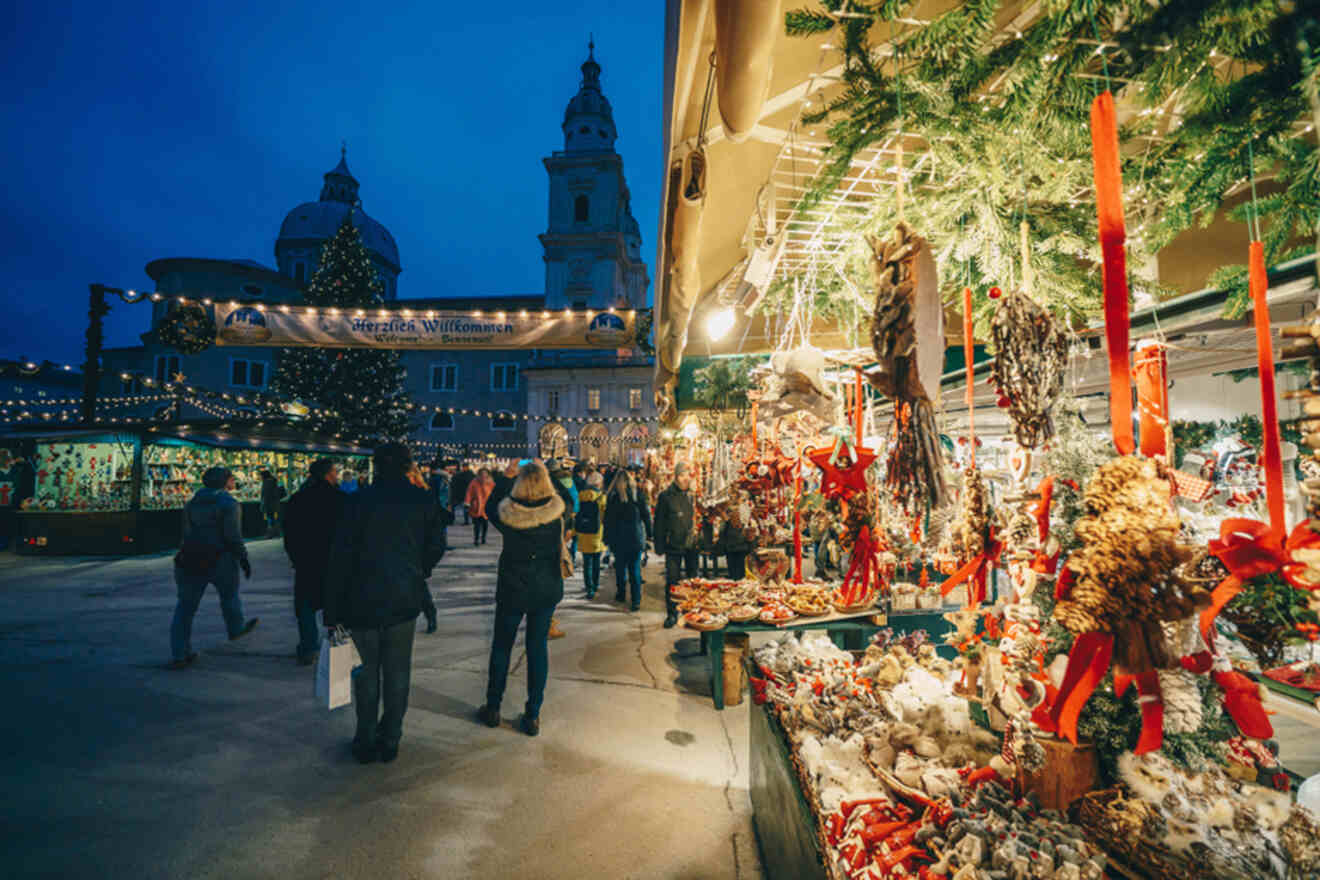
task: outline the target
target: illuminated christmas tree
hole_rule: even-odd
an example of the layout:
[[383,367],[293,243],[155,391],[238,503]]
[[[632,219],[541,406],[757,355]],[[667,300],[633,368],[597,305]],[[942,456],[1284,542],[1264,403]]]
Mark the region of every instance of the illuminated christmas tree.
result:
[[[412,427],[410,417],[411,401],[403,386],[404,369],[395,350],[361,349],[283,348],[271,386],[273,394],[307,403],[311,409],[306,421],[314,431],[366,443],[406,437]],[[319,267],[310,280],[303,301],[314,308],[373,306],[382,303],[382,286],[376,270],[353,222],[350,208],[334,237],[323,246]]]

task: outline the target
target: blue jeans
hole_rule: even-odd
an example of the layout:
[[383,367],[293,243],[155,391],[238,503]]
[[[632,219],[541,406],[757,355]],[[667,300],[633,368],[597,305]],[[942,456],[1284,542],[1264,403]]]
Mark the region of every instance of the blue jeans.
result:
[[205,575],[185,574],[176,568],[175,575],[178,599],[171,626],[171,649],[174,660],[183,660],[192,653],[191,638],[192,623],[208,584],[214,584],[219,595],[221,609],[228,635],[232,639],[241,634],[245,623],[241,601],[238,594],[239,585],[237,562],[226,553],[216,564],[210,573]]
[[615,566],[617,597],[624,597],[626,585],[631,584],[631,604],[635,607],[641,604],[642,562],[640,553],[628,554],[615,554]]
[[570,541],[569,548],[570,561],[576,561],[577,545],[577,536],[575,533]]
[[601,552],[589,553],[584,552],[582,556],[583,562],[583,574],[586,591],[588,595],[594,595],[599,588],[600,584]]
[[[357,719],[355,739],[361,746],[370,746],[376,743],[386,747],[396,747],[401,739],[403,720],[408,704],[413,645],[416,628],[415,617],[401,623],[377,628],[351,630],[353,641],[363,662],[352,674],[353,694]],[[383,701],[383,712],[376,716]]]
[[[528,697],[524,714],[529,718],[538,718],[548,677],[548,636],[554,607],[526,614],[527,622],[525,641],[528,675]],[[500,706],[507,681],[512,651],[524,612],[496,606],[494,633],[490,657],[486,705],[496,709]]]
[[299,643],[296,650],[300,657],[307,656],[317,653],[320,647],[320,628],[317,623],[317,610],[302,604],[295,600],[294,608],[299,634]]

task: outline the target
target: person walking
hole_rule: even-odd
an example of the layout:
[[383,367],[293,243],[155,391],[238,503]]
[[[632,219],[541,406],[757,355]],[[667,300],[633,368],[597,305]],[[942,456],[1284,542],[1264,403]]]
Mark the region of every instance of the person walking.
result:
[[677,624],[677,609],[671,588],[685,578],[696,578],[698,571],[698,557],[694,499],[691,490],[691,471],[687,462],[677,462],[674,471],[674,480],[659,496],[656,503],[654,530],[656,552],[665,557],[666,575],[666,616],[663,627],[671,628]]
[[494,632],[491,649],[486,700],[477,715],[488,727],[497,727],[514,643],[520,623],[526,618],[525,645],[528,673],[528,697],[519,726],[529,737],[538,735],[540,727],[539,719],[548,675],[548,637],[555,607],[562,600],[564,591],[560,557],[563,551],[565,504],[543,464],[533,461],[522,464],[512,485],[502,484],[491,498],[490,519],[504,539],[498,565]]
[[351,749],[358,762],[393,761],[398,753],[408,700],[416,620],[422,609],[427,578],[446,551],[439,512],[428,491],[409,484],[408,474],[413,463],[406,445],[392,441],[374,449],[374,482],[348,498],[335,535],[325,589],[324,625],[331,630],[340,625],[348,627],[363,664],[352,677],[357,726]]
[[[454,476],[451,482],[451,499],[456,507],[463,506],[464,525],[470,525],[469,511],[466,505],[466,495],[469,487],[476,475],[469,464],[465,464]],[[455,509],[455,517],[458,511]]]
[[558,488],[559,493],[565,500],[568,505],[565,515],[568,521],[568,536],[569,558],[571,562],[576,562],[577,542],[576,534],[572,531],[579,505],[579,493],[576,487],[569,469],[569,463],[564,460],[560,460],[547,465],[550,476]]
[[[423,583],[421,592],[422,604],[422,612],[427,621],[427,634],[433,634],[437,631],[438,623],[438,613],[428,584]],[[427,492],[436,504],[433,488],[421,471],[419,466],[414,462],[407,475],[408,480],[412,485]],[[441,524],[441,531],[445,549],[447,551],[447,537],[448,511],[437,503]]]
[[631,587],[631,611],[636,612],[640,609],[642,582],[642,552],[652,536],[652,522],[648,505],[638,489],[631,473],[619,468],[609,489],[605,511],[604,538],[614,557],[616,577],[616,602],[626,601],[625,588]]
[[718,544],[727,561],[727,578],[737,581],[744,579],[746,575],[745,565],[747,556],[754,547],[753,541],[749,538],[739,505],[729,505],[728,517],[723,526]]
[[603,489],[603,479],[600,473],[592,471],[586,476],[586,488],[579,494],[579,506],[574,522],[574,530],[582,556],[583,574],[586,598],[590,600],[594,598],[600,586],[601,555],[605,548],[603,539],[604,519],[607,502]]
[[470,516],[473,527],[474,545],[485,545],[488,526],[488,503],[495,486],[490,470],[483,467],[469,484],[465,495],[466,513]]
[[283,534],[284,547],[295,570],[294,589],[294,611],[299,633],[296,655],[299,665],[311,665],[315,660],[320,648],[320,634],[315,615],[324,606],[324,586],[327,575],[331,548],[347,496],[338,489],[339,473],[336,465],[331,459],[318,459],[310,466],[308,480],[290,499],[286,507]]
[[341,472],[339,489],[346,494],[353,494],[358,490],[359,484],[356,473],[353,471],[346,469]]
[[278,536],[281,501],[287,493],[285,489],[268,469],[259,471],[261,482],[260,499],[261,511],[265,519],[267,527],[267,538]]
[[214,585],[220,597],[220,604],[229,639],[233,641],[251,632],[258,625],[259,617],[245,620],[239,593],[239,570],[250,580],[251,567],[241,534],[239,502],[230,494],[236,484],[233,474],[224,467],[212,467],[203,474],[203,485],[184,506],[182,543],[174,561],[177,600],[170,631],[172,658],[169,669],[183,669],[195,662],[198,656],[191,646],[192,622],[207,586]]

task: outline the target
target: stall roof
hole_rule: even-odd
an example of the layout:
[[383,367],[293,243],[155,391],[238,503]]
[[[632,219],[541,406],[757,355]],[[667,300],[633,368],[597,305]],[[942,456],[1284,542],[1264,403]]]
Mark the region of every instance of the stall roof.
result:
[[193,421],[184,424],[122,425],[99,424],[58,427],[44,425],[12,427],[0,433],[0,442],[23,439],[84,440],[139,437],[150,443],[186,442],[223,448],[316,453],[331,455],[370,455],[371,451],[340,441],[278,426],[268,426],[259,431],[231,427],[230,423]]

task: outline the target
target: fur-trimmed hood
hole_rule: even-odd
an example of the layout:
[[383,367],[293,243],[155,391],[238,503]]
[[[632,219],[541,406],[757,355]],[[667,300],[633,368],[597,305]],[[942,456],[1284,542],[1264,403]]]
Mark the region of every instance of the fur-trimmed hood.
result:
[[519,530],[528,530],[544,525],[562,517],[565,507],[563,499],[556,494],[538,501],[526,502],[507,496],[500,501],[497,509],[500,522],[511,528]]

